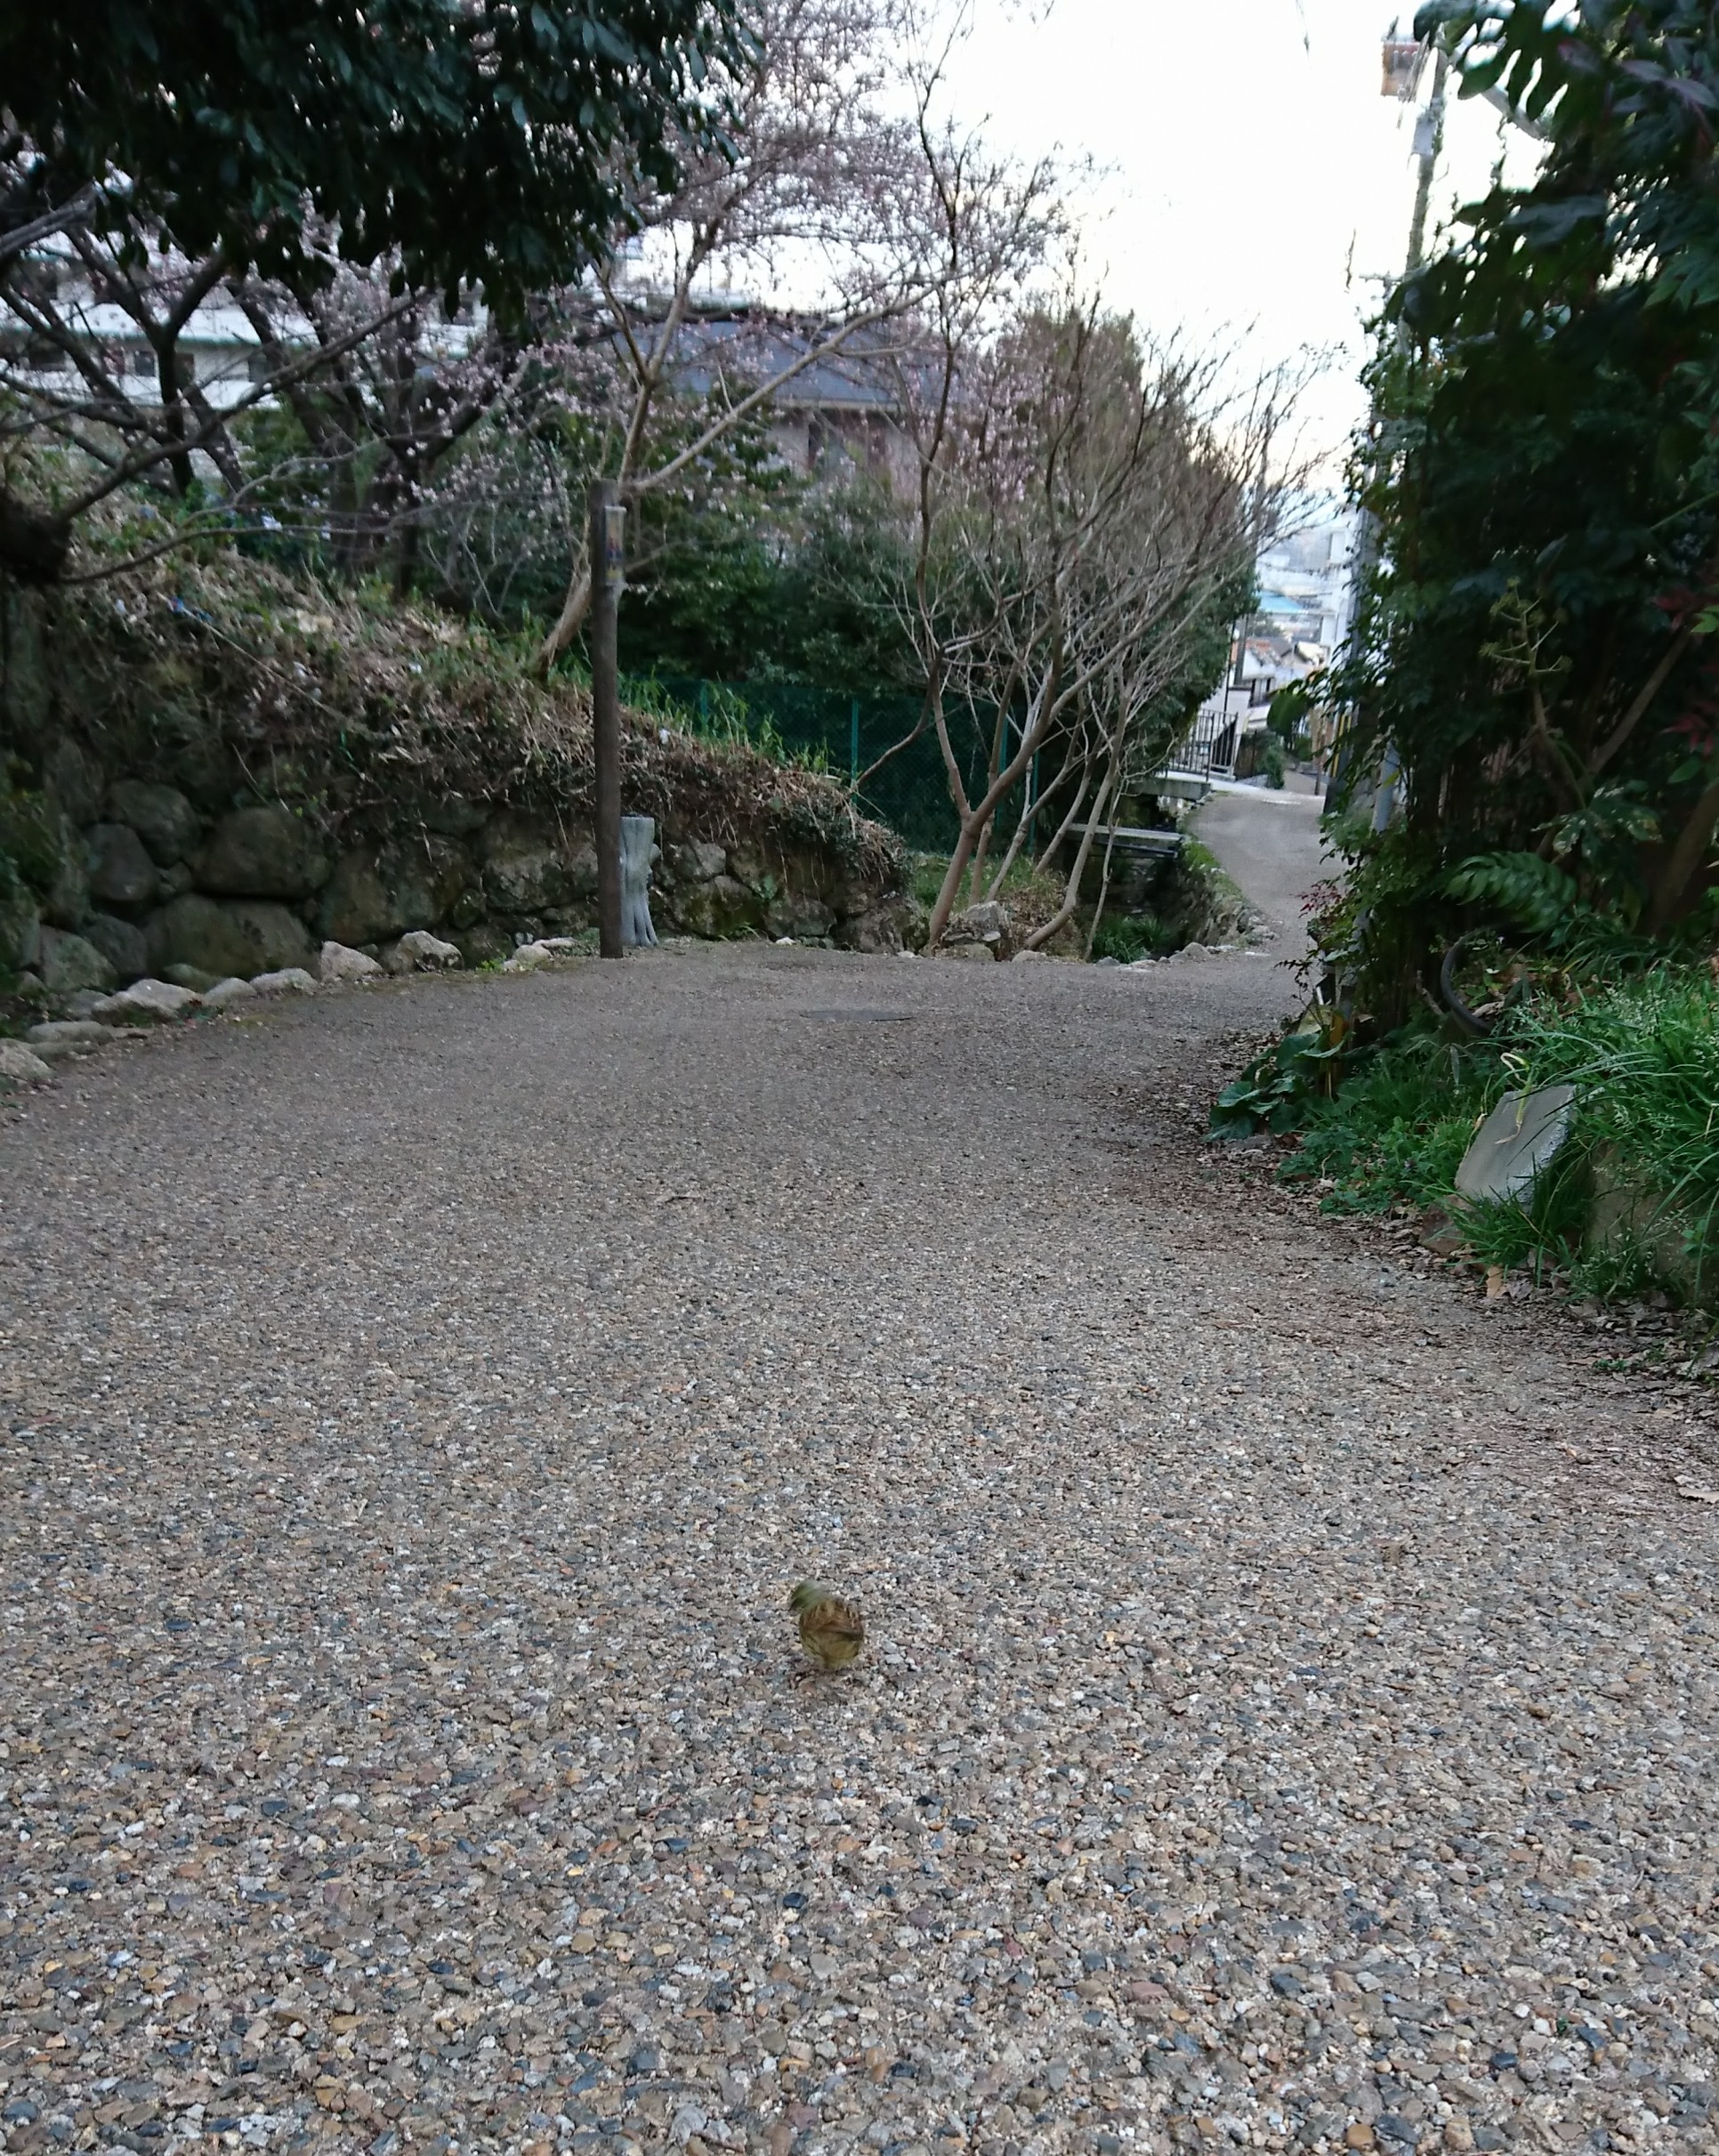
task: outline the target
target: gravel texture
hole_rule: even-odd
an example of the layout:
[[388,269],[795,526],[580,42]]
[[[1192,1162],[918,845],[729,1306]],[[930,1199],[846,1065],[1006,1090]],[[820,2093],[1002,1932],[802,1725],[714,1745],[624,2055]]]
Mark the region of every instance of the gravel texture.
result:
[[[324,995],[141,1039],[0,1109],[0,2116],[7,2147],[173,2147],[198,2135],[263,2149],[870,2152],[903,2156],[1209,2147],[1715,2150],[1715,1505],[1680,1492],[1719,1482],[1704,1395],[1625,1381],[1543,1305],[1501,1303],[1303,1211],[1192,1135],[1220,1062],[1291,996],[1271,955],[1134,970],[960,965],[730,946],[502,979],[455,977]],[[811,1571],[862,1601],[870,1644],[843,1677],[804,1674],[784,1599]]]

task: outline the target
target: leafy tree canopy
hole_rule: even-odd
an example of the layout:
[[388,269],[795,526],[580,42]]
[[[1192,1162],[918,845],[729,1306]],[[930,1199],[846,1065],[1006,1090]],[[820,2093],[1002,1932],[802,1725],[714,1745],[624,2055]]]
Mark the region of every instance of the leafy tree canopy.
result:
[[447,290],[478,283],[499,308],[575,275],[611,242],[638,179],[672,184],[677,141],[719,136],[723,78],[749,58],[737,0],[67,0],[51,8],[0,10],[0,138],[12,157],[24,149],[24,183],[0,205],[0,232],[19,230],[93,186],[129,183],[116,207],[185,253],[295,279],[317,273],[329,227],[347,261],[396,257],[403,281]]
[[1526,187],[1497,186],[1463,213],[1461,234],[1392,296],[1370,375],[1377,428],[1357,458],[1358,488],[1380,524],[1380,560],[1337,690],[1357,715],[1358,771],[1400,759],[1405,814],[1386,831],[1360,838],[1352,908],[1364,925],[1363,965],[1381,1008],[1403,1010],[1442,944],[1481,916],[1543,930],[1549,897],[1565,889],[1626,925],[1667,930],[1704,887],[1719,803],[1719,676],[1708,637],[1719,586],[1719,208],[1712,125],[1719,109],[1719,8],[1683,0],[1521,0],[1514,6],[1441,0],[1416,19],[1452,49],[1465,94],[1499,88],[1550,137],[1540,171]]

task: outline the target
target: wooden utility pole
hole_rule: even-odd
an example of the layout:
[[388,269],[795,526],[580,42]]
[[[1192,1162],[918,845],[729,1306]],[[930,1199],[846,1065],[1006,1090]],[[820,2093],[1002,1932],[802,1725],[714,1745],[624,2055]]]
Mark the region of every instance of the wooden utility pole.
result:
[[588,540],[592,596],[588,632],[592,676],[594,777],[594,841],[598,869],[599,950],[602,958],[617,960],[623,957],[621,834],[620,739],[617,670],[617,611],[624,575],[624,510],[618,503],[617,483],[609,480],[593,482],[588,492]]

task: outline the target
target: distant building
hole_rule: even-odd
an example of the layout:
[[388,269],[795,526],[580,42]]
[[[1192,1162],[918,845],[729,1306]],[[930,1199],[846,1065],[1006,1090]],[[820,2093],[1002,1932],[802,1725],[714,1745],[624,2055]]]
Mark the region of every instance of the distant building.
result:
[[[160,359],[139,323],[121,305],[98,297],[85,266],[68,252],[54,253],[52,244],[27,265],[28,286],[42,301],[41,313],[59,319],[117,397],[136,407],[160,403]],[[230,407],[257,380],[262,357],[255,334],[239,309],[221,295],[198,306],[176,341],[180,380],[195,383],[215,408]],[[14,311],[0,295],[0,377],[13,387],[82,403],[99,401],[102,392],[60,343]]]
[[[1346,640],[1353,622],[1359,518],[1352,507],[1336,503],[1314,505],[1287,536],[1273,541],[1256,558],[1258,610],[1239,627],[1225,682],[1203,702],[1189,734],[1169,760],[1175,770],[1203,774],[1233,772],[1239,759],[1247,769],[1247,737],[1264,731],[1273,694],[1329,664]],[[1313,730],[1316,761],[1321,751],[1324,729],[1316,717]]]
[[1312,514],[1262,552],[1257,560],[1258,610],[1244,628],[1239,674],[1232,671],[1231,680],[1263,697],[1328,663],[1346,639],[1353,618],[1358,516],[1352,507],[1334,505]]
[[[27,262],[19,280],[40,303],[38,313],[61,324],[77,346],[83,367],[61,343],[26,319],[0,293],[0,384],[99,414],[105,397],[140,408],[161,403],[160,359],[142,325],[125,306],[100,295],[86,268],[64,242],[51,240]],[[196,387],[214,412],[230,409],[271,373],[256,331],[231,295],[220,287],[193,311],[174,343],[181,384]],[[448,320],[432,308],[423,335],[432,350],[456,354],[468,349],[483,326],[483,310],[473,303]],[[288,353],[309,352],[316,335],[311,324],[291,310],[276,306],[270,310]],[[143,285],[143,298],[157,307],[164,303]]]
[[770,308],[737,295],[701,296],[679,330],[671,373],[678,389],[696,396],[707,396],[724,377],[755,384],[782,377],[769,404],[767,423],[772,442],[784,464],[803,478],[861,470],[875,474],[902,496],[916,483],[918,467],[912,440],[901,424],[901,352],[898,333],[880,327],[857,333],[827,356],[807,359],[833,332],[829,320]]
[[[877,474],[900,494],[909,491],[918,471],[911,442],[901,425],[897,345],[889,333],[875,328],[785,380],[766,410],[770,436],[785,465],[804,478],[857,468]],[[766,307],[739,295],[707,292],[695,296],[691,315],[679,328],[671,375],[677,387],[696,396],[708,395],[724,375],[752,384],[785,374],[831,334],[828,321]],[[136,408],[160,402],[159,360],[140,324],[121,306],[97,297],[85,266],[61,243],[52,242],[29,264],[29,279],[107,380],[109,394]],[[249,319],[227,295],[219,291],[196,309],[176,343],[181,380],[195,384],[213,409],[229,408],[268,375],[264,355]],[[0,298],[0,385],[85,407],[104,393],[59,344],[34,328]],[[423,332],[432,349],[458,353],[480,334],[485,319],[481,305],[472,304],[452,321],[432,320]],[[291,349],[308,349],[314,335],[308,322],[288,319],[284,324]],[[628,296],[647,319],[653,302],[634,285]]]

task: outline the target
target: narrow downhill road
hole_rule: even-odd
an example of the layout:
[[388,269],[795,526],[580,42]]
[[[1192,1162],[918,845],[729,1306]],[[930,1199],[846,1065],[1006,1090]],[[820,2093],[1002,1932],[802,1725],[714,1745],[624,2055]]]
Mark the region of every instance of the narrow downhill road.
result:
[[1320,817],[1323,803],[1299,782],[1280,791],[1239,787],[1215,793],[1198,810],[1195,827],[1198,834],[1252,904],[1288,939],[1286,953],[1299,953],[1306,939],[1303,900],[1329,867],[1323,864]]
[[[1273,1191],[1258,1162],[1198,1143],[1215,1074],[1295,1000],[1278,948],[1137,970],[915,963],[753,947],[666,950],[617,967],[390,985],[193,1030],[80,1069],[0,1121],[0,2120],[8,2150],[229,2144],[274,2150],[956,2152],[1719,2148],[1715,1562],[1719,1458],[1705,1400],[1598,1367],[1591,1338],[1542,1305],[1497,1304]],[[869,1645],[843,1678],[803,1673],[783,1603],[809,1571],[860,1597]],[[1250,842],[1226,805],[1207,826],[1247,885]]]

